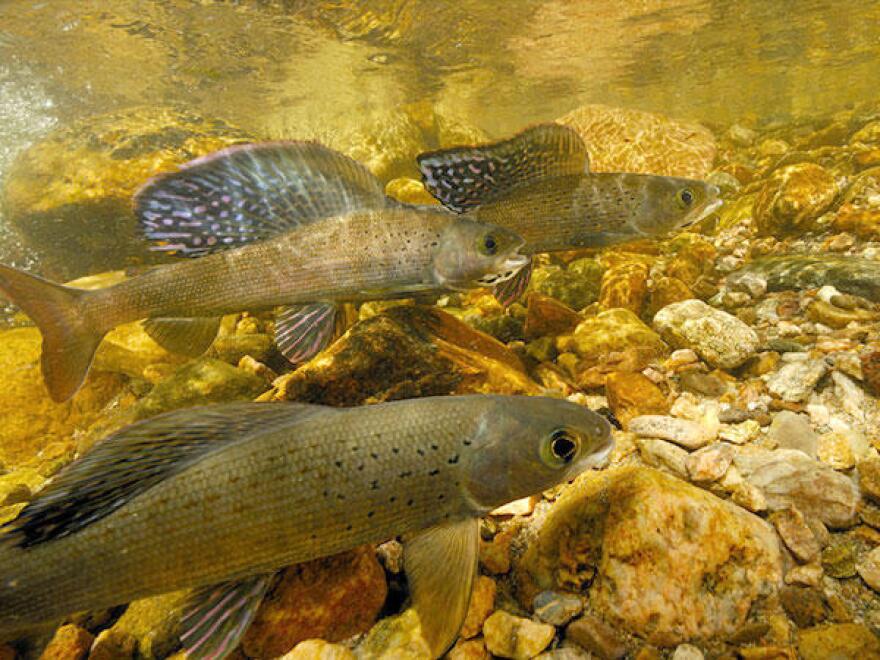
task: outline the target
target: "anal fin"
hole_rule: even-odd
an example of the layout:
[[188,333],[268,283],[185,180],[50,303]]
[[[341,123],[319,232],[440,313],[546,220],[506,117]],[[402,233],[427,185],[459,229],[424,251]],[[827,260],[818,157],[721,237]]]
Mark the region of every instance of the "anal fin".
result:
[[477,574],[479,538],[479,521],[475,517],[431,527],[404,541],[404,566],[410,586],[413,607],[419,615],[423,636],[430,646],[434,659],[442,656],[455,641],[467,613],[474,582]]
[[180,638],[189,660],[221,660],[234,651],[255,616],[275,573],[259,575],[239,581],[232,581],[206,587],[193,592],[186,603],[181,623]]
[[530,280],[533,268],[533,264],[531,260],[510,278],[500,283],[494,287],[493,292],[496,299],[502,306],[506,308],[516,301],[523,295],[527,288]]
[[307,361],[323,350],[332,340],[336,332],[338,313],[338,306],[333,303],[311,303],[306,305],[285,308],[277,317],[275,327],[275,340],[280,352],[293,364]]
[[221,317],[196,317],[194,318],[152,318],[144,320],[143,325],[145,331],[153,340],[168,351],[191,357],[201,356],[210,347],[217,335],[221,321]]

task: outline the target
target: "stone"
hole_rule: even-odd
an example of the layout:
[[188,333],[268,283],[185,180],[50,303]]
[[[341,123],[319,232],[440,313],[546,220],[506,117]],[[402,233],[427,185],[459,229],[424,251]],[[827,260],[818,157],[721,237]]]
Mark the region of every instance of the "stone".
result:
[[364,403],[422,396],[471,393],[538,394],[541,388],[529,378],[519,357],[499,341],[470,327],[449,314],[435,308],[398,306],[357,324],[319,356],[277,380],[273,391],[266,397],[275,400],[292,400],[330,405],[360,405]]
[[96,637],[92,645],[88,656],[89,660],[128,660],[134,657],[134,653],[136,648],[136,641],[132,636],[119,633],[111,628],[101,631]]
[[643,415],[631,419],[628,426],[629,431],[641,437],[657,438],[670,441],[687,449],[693,450],[705,446],[713,439],[711,432],[700,424],[689,420],[660,415]]
[[798,627],[803,628],[814,626],[826,620],[829,614],[820,590],[815,588],[786,585],[780,589],[779,594],[780,601],[787,614]]
[[679,382],[682,390],[714,398],[721,397],[728,391],[728,384],[720,378],[710,374],[705,374],[694,371],[690,371],[681,374]]
[[861,462],[858,467],[859,481],[859,485],[861,490],[867,497],[872,499],[876,502],[880,503],[880,458],[873,457]]
[[650,466],[664,469],[679,477],[684,479],[688,478],[688,471],[687,466],[689,456],[687,452],[674,444],[666,441],[652,438],[639,438],[636,442],[642,462]]
[[393,658],[397,660],[423,660],[432,656],[430,648],[422,635],[421,626],[418,615],[414,609],[410,608],[396,616],[383,618],[374,626],[355,650],[356,657],[365,660],[377,660],[381,658]]
[[468,640],[460,639],[445,657],[449,660],[490,660],[491,657],[482,639]]
[[13,164],[5,180],[4,216],[26,244],[40,254],[41,273],[58,281],[142,263],[156,263],[159,257],[148,250],[148,245],[139,234],[131,207],[133,193],[151,177],[198,156],[221,149],[234,143],[253,140],[248,134],[218,119],[202,117],[191,112],[163,106],[140,106],[103,114],[89,115],[54,131],[21,153]]
[[672,655],[672,660],[703,660],[704,656],[702,652],[695,646],[688,644],[679,644],[676,648]]
[[762,491],[750,483],[742,482],[732,487],[731,492],[731,498],[733,502],[754,513],[760,513],[766,511],[768,507],[766,499]]
[[387,588],[384,571],[377,560],[372,546],[366,546],[349,552],[292,566],[284,570],[279,581],[265,599],[253,621],[242,639],[242,648],[249,657],[273,657],[282,655],[304,640],[318,638],[331,642],[336,642],[369,630],[385,602]]
[[827,373],[828,367],[824,359],[817,359],[789,363],[784,365],[781,369],[771,376],[767,382],[767,387],[770,392],[785,401],[792,402],[803,402],[808,398],[821,378]]
[[822,167],[812,163],[801,163],[784,167],[774,171],[758,194],[754,207],[755,224],[760,234],[776,236],[789,232],[812,230],[816,227],[815,221],[833,203],[839,192],[834,176]]
[[613,628],[597,617],[590,614],[586,614],[568,625],[565,632],[566,638],[573,641],[601,660],[617,660],[626,656],[626,647]]
[[742,445],[748,443],[757,438],[760,434],[761,426],[756,420],[748,419],[737,423],[727,424],[723,424],[719,431],[719,439],[738,445]]
[[495,582],[492,578],[480,575],[476,580],[466,616],[459,635],[465,639],[469,639],[479,634],[485,621],[494,609],[497,588]]
[[814,517],[833,528],[849,527],[855,522],[859,496],[858,490],[849,478],[808,457],[800,451],[787,449],[777,449],[772,451],[760,450],[739,453],[734,458],[734,463],[748,483],[758,488],[764,495],[770,510],[778,510],[794,506],[808,518]]
[[775,415],[768,431],[767,438],[771,446],[787,449],[797,450],[812,458],[816,458],[817,452],[818,436],[813,430],[808,416],[784,410]]
[[815,300],[807,308],[807,318],[818,323],[820,323],[831,328],[844,328],[852,323],[870,323],[875,321],[880,317],[877,313],[859,309],[847,310],[841,309],[821,300]]
[[674,277],[659,277],[652,281],[645,312],[645,318],[653,318],[659,310],[669,305],[691,299],[696,297],[693,291],[686,283],[679,279]]
[[346,647],[321,640],[314,639],[304,641],[299,643],[290,651],[278,659],[280,660],[355,660],[356,656],[351,650]]
[[40,656],[40,660],[80,660],[86,658],[94,638],[89,632],[73,624],[67,624],[58,628],[49,643],[45,648]]
[[481,540],[480,547],[480,562],[485,570],[491,574],[496,575],[507,574],[510,570],[510,549],[514,536],[515,528],[507,528],[498,533],[488,542]]
[[758,345],[758,335],[747,325],[732,315],[712,308],[702,301],[695,299],[669,305],[658,312],[653,318],[653,326],[665,341],[677,348],[691,348],[711,366],[726,369],[734,368],[742,364],[756,353]]
[[813,533],[806,523],[802,514],[795,508],[791,507],[774,512],[769,518],[770,522],[774,524],[780,536],[793,555],[801,562],[810,562],[818,557],[821,547]]
[[784,578],[785,583],[795,585],[817,587],[821,586],[824,575],[824,571],[821,565],[817,563],[794,566],[787,572]]
[[605,390],[609,407],[620,423],[626,428],[632,419],[647,414],[663,414],[668,412],[670,405],[667,399],[658,386],[640,373],[617,372],[608,374],[605,380]]
[[424,186],[422,182],[408,177],[400,177],[391,180],[386,184],[385,191],[386,195],[406,204],[421,205],[438,205],[439,203]]
[[579,476],[553,505],[522,557],[518,594],[521,601],[540,590],[561,588],[582,592],[588,584],[592,610],[611,625],[645,637],[651,644],[671,646],[692,638],[728,636],[737,630],[744,622],[752,604],[782,579],[781,558],[775,532],[766,522],[732,504],[687,483],[650,468],[627,466]]
[[855,542],[849,538],[843,537],[834,537],[832,543],[825,548],[822,553],[822,565],[826,574],[832,577],[840,579],[854,577],[857,573],[856,565],[857,549]]
[[830,256],[792,255],[787,256],[756,259],[743,268],[728,276],[728,283],[748,273],[760,275],[768,281],[768,291],[817,289],[826,285],[833,286],[840,291],[862,297],[875,302],[880,302],[880,261],[848,256]]
[[876,547],[872,550],[864,554],[858,561],[856,567],[858,573],[865,582],[869,586],[876,591],[880,592],[880,547]]
[[583,601],[579,597],[566,593],[551,591],[543,591],[536,596],[533,601],[533,609],[535,616],[543,622],[556,626],[564,626],[583,611]]
[[830,660],[834,658],[867,660],[880,657],[880,641],[874,633],[864,625],[852,623],[822,625],[797,632],[797,649],[801,660]]
[[610,309],[619,308],[626,309],[638,315],[641,311],[648,292],[648,266],[642,263],[636,262],[634,263],[623,263],[612,267],[605,271],[602,277],[598,302],[603,309]]
[[268,360],[272,355],[275,347],[274,338],[268,334],[256,333],[254,334],[237,334],[220,336],[213,343],[208,355],[233,365],[238,365],[244,357],[248,357],[261,362]]
[[537,292],[530,292],[527,298],[527,314],[524,329],[525,339],[533,339],[549,335],[558,335],[568,333],[574,330],[583,318],[566,305],[550,297]]
[[612,107],[598,104],[590,104],[575,109],[557,120],[561,124],[569,126],[578,132],[590,148],[590,165],[593,172],[638,172],[695,178],[703,178],[711,171],[716,151],[715,138],[709,130],[699,124],[680,122],[661,115],[633,109]]
[[744,647],[737,650],[738,657],[742,660],[798,660],[797,656],[793,648],[789,647],[773,646],[753,646],[749,647]]
[[686,463],[688,475],[693,482],[706,483],[717,481],[724,477],[733,460],[733,451],[729,444],[723,443],[716,443],[698,450],[688,456]]
[[537,267],[532,274],[530,288],[535,291],[555,299],[575,310],[580,310],[597,301],[599,295],[601,278],[605,268],[595,258],[583,258],[572,261],[565,269],[558,266],[549,266]]
[[833,431],[819,436],[817,447],[817,456],[819,460],[836,470],[846,471],[854,467],[856,463],[856,459],[851,444],[851,439],[847,433]]
[[118,639],[135,639],[136,656],[149,659],[156,658],[167,658],[180,647],[180,622],[189,593],[185,591],[178,591],[132,602],[110,629]]
[[486,646],[493,655],[505,658],[512,658],[516,660],[527,660],[536,656],[544,650],[554,638],[556,632],[554,627],[546,624],[534,622],[528,619],[512,615],[502,610],[498,610],[488,617],[483,627],[483,633]]

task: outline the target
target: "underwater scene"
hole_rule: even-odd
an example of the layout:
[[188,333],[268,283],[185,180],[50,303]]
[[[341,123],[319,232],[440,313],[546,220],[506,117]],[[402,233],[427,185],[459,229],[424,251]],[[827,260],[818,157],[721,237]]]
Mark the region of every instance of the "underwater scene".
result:
[[0,660],[46,659],[525,660],[880,660],[880,2],[811,0],[0,0]]

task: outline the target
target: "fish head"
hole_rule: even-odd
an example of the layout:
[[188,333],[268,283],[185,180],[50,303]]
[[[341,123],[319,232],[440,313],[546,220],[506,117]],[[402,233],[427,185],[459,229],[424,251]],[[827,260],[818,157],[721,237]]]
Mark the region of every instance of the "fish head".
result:
[[465,463],[466,476],[463,483],[472,504],[479,511],[491,510],[505,503],[537,493],[572,479],[589,468],[603,465],[614,445],[609,424],[605,418],[583,406],[561,399],[522,396],[518,397],[485,397],[492,400],[484,412],[482,422],[473,443],[476,448]]
[[631,190],[637,205],[630,217],[630,223],[635,233],[648,236],[661,235],[696,223],[721,206],[720,192],[718,187],[703,181],[692,179],[654,175],[642,175],[630,174],[624,176],[623,185]]
[[445,288],[460,290],[493,285],[508,279],[529,262],[528,257],[519,253],[525,242],[518,234],[498,226],[457,217],[444,230],[433,257],[433,275],[437,284]]

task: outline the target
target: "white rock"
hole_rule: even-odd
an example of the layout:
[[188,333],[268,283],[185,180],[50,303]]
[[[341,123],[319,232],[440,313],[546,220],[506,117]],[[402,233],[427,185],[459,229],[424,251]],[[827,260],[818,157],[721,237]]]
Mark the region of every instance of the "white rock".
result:
[[636,443],[642,460],[647,464],[654,467],[664,468],[681,478],[688,479],[687,465],[688,453],[684,450],[669,442],[653,438],[639,438]]
[[672,660],[704,660],[704,654],[697,648],[689,644],[680,644],[675,650],[672,656]]
[[877,547],[862,557],[857,564],[857,571],[862,578],[870,587],[876,591],[880,591],[880,547]]
[[767,387],[769,391],[785,401],[792,402],[801,402],[806,400],[812,392],[819,380],[824,376],[828,369],[827,365],[824,360],[816,359],[786,364],[778,371],[770,376],[767,382]]
[[697,449],[709,443],[714,437],[710,430],[693,421],[660,415],[644,415],[631,419],[627,430],[643,438],[657,438],[670,441],[688,449]]
[[760,435],[761,429],[760,423],[752,419],[736,424],[726,424],[721,426],[719,433],[719,438],[733,444],[742,445],[752,441]]

